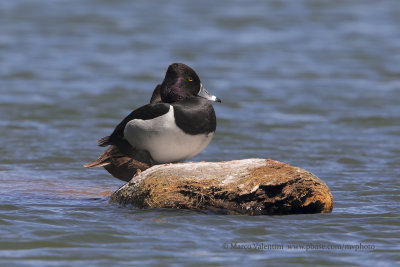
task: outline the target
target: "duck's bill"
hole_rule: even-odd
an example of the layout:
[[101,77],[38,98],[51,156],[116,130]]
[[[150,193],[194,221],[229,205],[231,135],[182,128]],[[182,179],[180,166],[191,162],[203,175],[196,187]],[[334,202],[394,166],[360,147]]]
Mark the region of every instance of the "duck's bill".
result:
[[200,88],[200,90],[198,94],[198,96],[202,97],[211,101],[220,102],[220,103],[222,102],[221,99],[217,98],[216,96],[212,95],[209,93],[208,92],[202,85],[201,83]]

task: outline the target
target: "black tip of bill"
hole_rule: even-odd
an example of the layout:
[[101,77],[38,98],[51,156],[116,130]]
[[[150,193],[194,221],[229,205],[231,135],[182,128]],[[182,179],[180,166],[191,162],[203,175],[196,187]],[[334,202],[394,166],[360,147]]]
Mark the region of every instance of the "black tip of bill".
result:
[[201,85],[203,84],[200,84],[200,90],[198,94],[198,96],[200,96],[211,101],[219,102],[220,103],[222,102],[221,99],[220,99],[213,95],[209,94],[207,90]]

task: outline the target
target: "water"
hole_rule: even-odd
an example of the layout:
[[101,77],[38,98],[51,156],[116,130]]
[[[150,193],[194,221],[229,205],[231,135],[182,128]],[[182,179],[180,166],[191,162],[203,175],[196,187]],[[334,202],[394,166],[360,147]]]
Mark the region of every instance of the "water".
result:
[[[142,264],[274,265],[393,266],[400,261],[399,204],[400,196],[400,3],[396,1],[215,1],[46,1],[21,0],[0,2],[0,125],[1,129],[0,164],[0,264],[28,266],[93,265],[101,266]],[[120,120],[133,109],[149,101],[153,89],[163,78],[167,66],[173,62],[184,62],[196,70],[208,90],[222,99],[223,104],[214,104],[218,119],[217,132],[211,145],[193,160],[217,161],[255,157],[271,158],[310,170],[326,182],[334,196],[334,211],[330,214],[279,216],[224,216],[181,210],[143,210],[108,204],[108,195],[124,184],[101,169],[87,170],[82,165],[95,159],[103,150],[95,145],[97,139],[109,134]],[[308,247],[289,248],[292,243]]]

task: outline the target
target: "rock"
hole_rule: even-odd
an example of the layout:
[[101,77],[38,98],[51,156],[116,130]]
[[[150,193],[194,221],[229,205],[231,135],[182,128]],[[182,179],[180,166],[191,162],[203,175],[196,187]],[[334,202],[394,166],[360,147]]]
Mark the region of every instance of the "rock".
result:
[[110,201],[125,205],[129,204],[141,208],[173,208],[214,211],[219,213],[232,214],[264,215],[285,214],[318,213],[331,212],[333,207],[333,197],[327,185],[313,174],[303,169],[269,159],[246,159],[218,163],[210,162],[186,163],[157,165],[135,175],[130,182],[118,189],[111,197]]

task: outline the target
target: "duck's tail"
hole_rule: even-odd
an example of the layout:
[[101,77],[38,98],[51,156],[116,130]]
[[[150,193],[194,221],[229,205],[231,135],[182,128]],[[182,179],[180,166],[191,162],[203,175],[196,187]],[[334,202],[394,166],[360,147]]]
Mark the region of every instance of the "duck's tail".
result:
[[110,164],[110,161],[106,160],[101,160],[99,159],[95,161],[87,164],[83,165],[84,167],[89,168],[102,167],[106,166]]
[[111,164],[111,159],[113,155],[112,147],[110,147],[110,148],[106,150],[101,154],[97,160],[87,164],[83,165],[84,167],[88,168],[103,167],[108,165]]
[[112,145],[104,151],[96,161],[83,165],[87,168],[104,167],[110,174],[119,179],[127,182],[131,180],[134,175],[139,171],[143,171],[152,166],[153,165],[151,157],[148,152],[144,151],[135,151],[134,155],[130,156],[125,155],[121,152],[117,146]]

